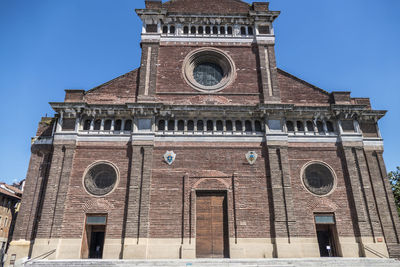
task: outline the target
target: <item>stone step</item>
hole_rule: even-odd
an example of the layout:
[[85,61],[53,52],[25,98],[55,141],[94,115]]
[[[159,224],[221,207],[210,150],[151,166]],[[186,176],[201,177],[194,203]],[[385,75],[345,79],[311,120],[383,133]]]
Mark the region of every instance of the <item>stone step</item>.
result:
[[397,244],[389,244],[391,243],[387,244],[388,249],[390,257],[392,258],[396,258],[399,259],[400,257],[400,248],[399,244],[395,243]]
[[247,259],[207,259],[185,260],[43,260],[28,262],[23,266],[30,267],[113,267],[146,267],[151,266],[174,267],[213,267],[217,266],[228,267],[326,267],[330,266],[341,267],[367,267],[371,266],[376,267],[390,267],[395,266],[400,267],[400,261],[393,259],[378,259],[356,258],[312,258],[308,259],[257,259],[253,260]]

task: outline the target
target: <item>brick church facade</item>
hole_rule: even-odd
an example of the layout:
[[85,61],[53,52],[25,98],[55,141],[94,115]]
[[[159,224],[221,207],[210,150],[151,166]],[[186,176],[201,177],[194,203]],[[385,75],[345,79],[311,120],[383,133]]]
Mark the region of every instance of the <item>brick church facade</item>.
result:
[[268,258],[337,256],[342,257],[400,257],[399,237],[400,225],[383,158],[383,143],[377,123],[386,111],[372,110],[369,98],[351,98],[349,92],[328,92],[277,68],[274,53],[275,39],[273,23],[280,13],[270,10],[267,2],[246,3],[236,0],[173,0],[165,3],[155,0],[146,2],[146,8],[135,10],[143,22],[141,42],[142,54],[140,67],[91,90],[66,90],[65,102],[50,103],[56,114],[54,118],[43,118],[32,142],[32,151],[22,203],[9,253],[9,259],[33,258],[48,253],[48,259],[76,259],[93,258],[116,259],[195,258]]

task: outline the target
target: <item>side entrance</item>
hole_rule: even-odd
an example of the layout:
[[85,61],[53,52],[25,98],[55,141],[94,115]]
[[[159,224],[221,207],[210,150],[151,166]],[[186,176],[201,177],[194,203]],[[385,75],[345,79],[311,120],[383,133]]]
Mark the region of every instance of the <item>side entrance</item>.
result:
[[336,257],[340,256],[338,249],[338,242],[337,233],[334,215],[332,214],[315,214],[316,229],[318,242],[319,246],[320,254],[321,257]]
[[229,258],[229,240],[228,227],[227,204],[226,192],[197,192],[196,199],[196,258]]

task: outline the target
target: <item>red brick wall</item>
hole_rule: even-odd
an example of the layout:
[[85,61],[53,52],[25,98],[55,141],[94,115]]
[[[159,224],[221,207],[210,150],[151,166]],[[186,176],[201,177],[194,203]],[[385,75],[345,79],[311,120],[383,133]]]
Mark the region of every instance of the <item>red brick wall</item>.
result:
[[112,80],[91,90],[86,92],[84,99],[88,104],[117,104],[134,103],[136,100],[137,82],[139,70],[136,69]]
[[25,188],[22,199],[15,226],[13,237],[14,240],[25,239],[30,240],[34,225],[37,221],[38,211],[40,214],[39,200],[39,196],[46,191],[45,190],[48,169],[50,165],[52,156],[52,147],[49,145],[33,145],[31,148],[32,151],[26,177]]
[[[77,147],[72,168],[69,187],[64,211],[65,213],[62,230],[62,237],[67,238],[80,238],[83,232],[85,216],[85,212],[90,213],[108,213],[108,220],[106,234],[106,238],[121,238],[122,229],[124,214],[126,187],[129,160],[127,156],[127,145],[122,143],[112,144],[90,144],[80,143]],[[118,167],[120,174],[120,180],[115,190],[110,194],[104,198],[100,198],[89,195],[85,190],[83,186],[83,176],[87,167],[94,162],[100,160],[109,161]],[[99,205],[94,204],[100,199],[102,199]]]
[[163,4],[163,7],[168,9],[169,12],[197,13],[206,13],[217,14],[215,13],[227,14],[248,13],[249,9],[249,5],[241,1],[233,0],[221,0],[217,1],[213,0],[180,0],[178,1],[170,1]]
[[[244,99],[246,103],[253,104],[259,103],[259,95],[260,91],[257,71],[255,67],[257,64],[258,51],[250,46],[212,46],[222,50],[231,56],[236,66],[236,78],[233,83],[222,91],[224,97],[232,104],[242,104]],[[160,47],[158,60],[157,89],[157,96],[159,101],[163,101],[170,102],[191,97],[187,95],[164,95],[164,93],[179,92],[199,94],[199,92],[188,85],[184,79],[182,71],[183,62],[188,53],[202,46],[181,46],[164,45]],[[250,94],[245,96],[233,96],[229,94]]]
[[267,11],[269,6],[269,2],[253,2],[253,9],[256,11]]
[[[334,212],[336,217],[337,228],[339,236],[354,236],[352,217],[346,187],[345,178],[342,165],[341,153],[336,146],[331,144],[312,147],[302,144],[300,145],[292,145],[289,148],[289,154],[290,170],[295,214],[297,222],[298,235],[301,237],[315,237],[316,233],[313,212]],[[300,175],[301,169],[306,163],[314,160],[326,162],[335,171],[337,178],[337,187],[333,193],[326,197],[321,197],[315,196],[305,189],[302,183]]]
[[296,104],[301,105],[328,105],[330,102],[330,98],[329,94],[320,89],[319,89],[284,72],[279,70],[278,73],[278,82],[280,90],[282,103]]
[[160,0],[158,1],[145,1],[146,7],[148,9],[157,9],[161,8],[162,5],[162,1]]
[[[235,222],[238,238],[271,238],[271,224],[270,220],[272,212],[268,198],[267,179],[269,179],[268,161],[261,143],[156,143],[153,154],[153,165],[150,195],[149,238],[182,238],[182,209],[183,211],[184,237],[189,237],[191,232],[193,238],[196,229],[189,230],[189,216],[195,214],[195,202],[189,203],[194,200],[192,189],[200,190],[227,190],[230,237],[235,237]],[[62,231],[56,235],[65,238],[80,238],[83,232],[85,213],[108,213],[107,238],[121,238],[122,233],[129,162],[129,144],[123,143],[108,144],[100,143],[79,143],[74,154],[66,199],[63,205]],[[342,164],[342,156],[334,144],[322,144],[311,147],[304,144],[292,144],[289,148],[290,173],[296,224],[297,237],[315,237],[313,212],[335,211],[339,236],[353,236],[354,233]],[[114,163],[120,171],[120,180],[115,191],[102,199],[89,195],[83,187],[82,178],[87,167],[97,160],[105,160]],[[302,166],[312,160],[322,160],[334,169],[338,179],[338,186],[330,196],[322,198],[310,194],[301,184],[300,173]],[[170,166],[164,162],[163,155],[168,150],[172,150],[177,154],[175,162]],[[259,157],[253,167],[246,162],[245,154],[249,151],[256,151]],[[40,228],[45,229],[51,227],[51,218],[44,215]],[[139,155],[133,155],[133,161],[137,159]],[[233,203],[234,196],[237,202]],[[142,210],[147,209],[142,205]],[[195,225],[194,219],[191,225]]]
[[[260,144],[185,144],[180,146],[170,143],[158,144],[154,152],[151,199],[150,220],[150,237],[164,237],[175,238],[181,236],[182,218],[182,200],[183,176],[187,173],[185,189],[185,236],[189,237],[189,210],[190,192],[200,181],[200,176],[208,177],[228,175],[224,178],[208,179],[199,184],[198,188],[211,190],[217,188],[221,189],[226,188],[225,184],[232,188],[232,176],[235,172],[236,219],[238,230],[238,237],[248,238],[265,237],[270,237],[268,198],[266,183],[266,170],[265,159],[262,155]],[[228,209],[230,236],[234,236],[233,192],[228,192]],[[172,150],[177,154],[175,162],[170,166],[163,162],[163,156],[166,150]],[[253,149],[260,156],[254,166],[250,166],[245,158],[245,154]],[[195,204],[192,202],[192,215],[195,211]],[[205,170],[215,170],[210,172]]]

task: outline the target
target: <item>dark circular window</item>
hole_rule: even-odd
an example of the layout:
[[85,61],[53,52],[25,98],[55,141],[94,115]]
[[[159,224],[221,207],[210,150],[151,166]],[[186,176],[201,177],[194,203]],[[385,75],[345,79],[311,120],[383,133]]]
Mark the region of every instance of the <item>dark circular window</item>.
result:
[[213,63],[209,63],[205,62],[198,65],[194,68],[193,75],[194,79],[200,84],[206,86],[213,86],[219,84],[222,79],[224,77],[222,68],[218,65]]
[[315,194],[320,196],[328,194],[332,191],[334,186],[335,180],[331,170],[325,165],[321,163],[313,163],[308,165],[303,172],[303,181],[306,188],[311,192]]
[[183,64],[183,75],[187,83],[193,88],[200,91],[209,93],[210,92],[217,92],[229,86],[234,80],[236,71],[234,63],[230,56],[221,50],[213,48],[200,48],[189,53],[186,57]]
[[117,182],[118,177],[116,169],[112,165],[108,163],[98,163],[95,165],[90,167],[86,173],[84,177],[84,185],[87,191],[92,194],[98,196],[102,196],[107,194],[111,192],[114,188]]

